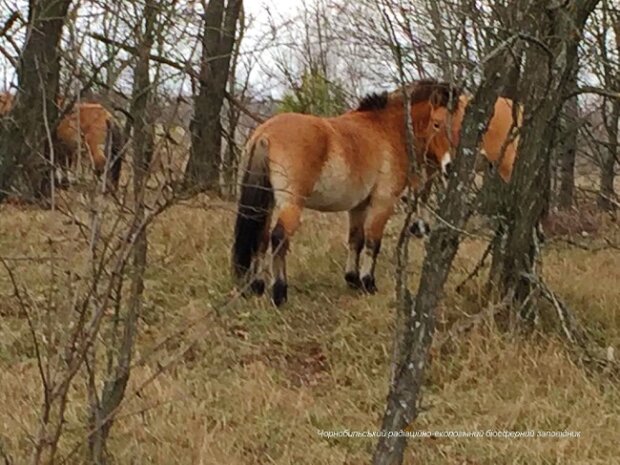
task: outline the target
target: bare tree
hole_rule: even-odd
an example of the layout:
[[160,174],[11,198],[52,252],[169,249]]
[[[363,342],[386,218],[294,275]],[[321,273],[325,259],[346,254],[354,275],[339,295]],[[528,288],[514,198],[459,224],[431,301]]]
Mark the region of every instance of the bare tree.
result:
[[[501,91],[506,72],[506,57],[501,53],[487,62],[487,74],[489,78],[477,91],[463,121],[463,133],[455,170],[439,209],[442,222],[431,234],[427,248],[417,293],[414,299],[407,290],[399,303],[399,324],[393,362],[394,371],[382,424],[382,430],[396,432],[406,430],[416,418],[419,412],[418,403],[435,327],[435,312],[460,242],[461,230],[473,210],[472,205],[462,194],[472,182],[474,157],[472,155],[480,141],[493,104]],[[389,465],[402,463],[406,437],[395,435],[380,438],[373,460],[373,464]]]
[[[465,194],[470,188],[474,175],[474,155],[491,115],[491,111],[498,95],[504,91],[511,67],[510,50],[513,41],[506,41],[493,48],[479,50],[483,64],[482,69],[471,69],[476,73],[482,74],[484,78],[468,108],[463,122],[461,142],[458,148],[455,167],[446,191],[441,200],[438,213],[441,221],[432,232],[427,247],[417,293],[414,297],[406,287],[408,226],[409,214],[402,228],[397,250],[396,291],[398,306],[390,388],[381,428],[385,432],[397,433],[408,429],[419,413],[420,394],[435,329],[435,313],[454,258],[459,246],[463,228],[474,209],[474,197]],[[376,6],[383,18],[383,26],[395,56],[400,81],[406,76],[404,50],[416,49],[416,42],[407,42],[397,30],[412,31],[413,25],[408,21],[407,9],[397,2],[377,1]],[[380,436],[373,458],[373,464],[390,465],[402,463],[406,444],[406,436],[397,434]],[[416,157],[410,152],[411,174],[422,168],[414,163]],[[414,151],[410,121],[405,123],[410,135],[409,152]],[[436,16],[434,22],[438,24],[442,21],[436,8],[428,14]],[[447,43],[447,36],[437,37],[440,48]],[[407,33],[403,36],[411,39],[415,35]]]
[[21,54],[17,62],[18,88],[16,103],[10,118],[4,120],[4,124],[0,131],[0,201],[5,198],[13,187],[18,187],[24,197],[31,199],[47,199],[53,180],[49,164],[53,162],[53,137],[55,125],[58,117],[57,98],[60,71],[59,60],[59,45],[71,0],[34,0],[29,2],[26,38]]
[[200,87],[194,102],[194,114],[191,124],[192,142],[190,156],[185,175],[187,186],[193,189],[218,189],[220,166],[221,162],[222,130],[221,115],[229,73],[231,58],[235,41],[237,24],[242,6],[242,0],[210,0],[204,8],[204,25],[202,39],[202,53],[200,69]]
[[[555,148],[555,157],[560,169],[560,183],[558,195],[558,203],[560,208],[564,209],[568,209],[572,207],[574,203],[575,179],[575,168],[578,146],[578,133],[582,121],[579,116],[578,96],[574,95],[565,101],[559,121],[559,126],[557,130],[554,144]],[[579,71],[579,61],[576,57],[571,76],[567,86],[567,92],[574,92],[578,89],[577,79]]]
[[573,82],[579,44],[586,21],[599,0],[590,0],[585,2],[564,4],[550,8],[538,2],[521,2],[523,12],[531,18],[527,23],[527,39],[530,43],[525,53],[525,61],[521,91],[524,96],[525,118],[525,130],[519,144],[519,156],[512,179],[511,200],[507,215],[507,237],[504,248],[495,252],[494,260],[500,263],[500,286],[503,294],[512,294],[518,303],[525,303],[532,290],[532,281],[528,277],[534,272],[538,254],[538,223],[549,206],[550,186],[550,164],[551,152],[559,112]]
[[[620,144],[618,129],[620,122],[620,98],[612,98],[604,97],[602,113],[604,126],[607,134],[606,148],[603,152],[600,171],[600,192],[598,202],[602,209],[614,211],[618,205],[614,188],[615,168],[618,162],[618,156]],[[613,7],[608,1],[604,0],[601,17],[597,23],[596,38],[601,57],[599,64],[600,68],[599,74],[606,88],[620,90],[620,11],[617,6]]]
[[[89,440],[89,447],[92,462],[96,464],[106,464],[105,456],[107,439],[116,412],[124,396],[130,374],[138,321],[142,308],[144,280],[147,258],[147,232],[144,226],[146,182],[154,148],[153,122],[149,117],[148,111],[151,92],[150,67],[150,55],[155,39],[159,10],[163,8],[163,3],[146,0],[142,12],[142,23],[136,27],[136,47],[138,54],[135,66],[132,105],[130,111],[133,130],[133,188],[135,213],[133,217],[132,234],[135,238],[131,264],[131,286],[126,310],[123,315],[116,315],[122,322],[117,324],[107,351],[108,362],[106,376],[100,396],[96,391],[94,382],[90,383],[91,412],[90,423],[92,430]],[[95,360],[91,358],[91,367],[95,364]]]
[[243,101],[247,93],[249,84],[249,72],[246,76],[245,80],[240,79],[238,71],[241,64],[241,46],[245,32],[248,27],[248,20],[243,9],[240,11],[238,36],[234,46],[231,61],[228,86],[229,100],[226,113],[226,127],[225,131],[226,139],[226,146],[221,165],[221,175],[222,193],[233,197],[236,191],[235,187],[237,183],[236,177],[239,155],[240,150],[236,140],[237,131],[239,127],[241,115],[241,109],[230,102],[233,101]]

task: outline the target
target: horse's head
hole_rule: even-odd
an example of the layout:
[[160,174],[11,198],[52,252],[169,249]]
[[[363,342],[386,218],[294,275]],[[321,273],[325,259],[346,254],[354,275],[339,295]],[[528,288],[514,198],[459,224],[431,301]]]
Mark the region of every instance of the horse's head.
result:
[[433,158],[441,168],[442,174],[448,175],[453,158],[454,152],[459,143],[460,135],[460,129],[464,111],[467,101],[466,96],[460,95],[453,108],[450,105],[450,101],[446,102],[445,97],[440,95],[434,94],[430,101],[431,107],[429,119],[428,136],[429,140],[428,149],[428,155]]
[[459,117],[460,104],[456,103],[460,97],[460,90],[449,86],[444,86],[436,89],[431,95],[428,102],[430,108],[428,120],[428,125],[425,130],[426,148],[427,157],[436,162],[444,175],[448,175],[453,157],[454,149],[458,144],[458,134],[456,121]]
[[397,109],[397,117],[402,118],[403,95],[407,94],[411,110],[411,116],[416,142],[416,151],[420,157],[425,156],[427,161],[436,162],[443,172],[447,172],[452,156],[452,152],[455,145],[455,136],[451,132],[451,118],[454,112],[454,107],[459,110],[460,104],[452,104],[458,102],[461,95],[461,90],[451,84],[430,79],[423,79],[389,93],[371,94],[363,99],[356,111],[376,111],[391,108]]

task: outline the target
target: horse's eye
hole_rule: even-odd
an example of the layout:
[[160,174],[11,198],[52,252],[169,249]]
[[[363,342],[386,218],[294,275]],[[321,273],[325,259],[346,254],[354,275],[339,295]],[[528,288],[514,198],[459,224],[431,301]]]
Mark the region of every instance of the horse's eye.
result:
[[436,129],[440,129],[440,125],[441,126],[439,122],[433,122],[433,127]]

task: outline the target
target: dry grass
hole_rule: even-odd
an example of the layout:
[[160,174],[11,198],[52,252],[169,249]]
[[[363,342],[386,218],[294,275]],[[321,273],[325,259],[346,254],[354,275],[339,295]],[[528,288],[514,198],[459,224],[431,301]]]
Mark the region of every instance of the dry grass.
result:
[[[319,437],[317,430],[377,430],[387,390],[393,319],[392,250],[399,221],[392,221],[379,266],[379,295],[364,297],[346,289],[343,278],[345,215],[306,214],[303,229],[294,241],[289,263],[290,303],[279,312],[264,299],[233,301],[216,317],[212,308],[230,300],[229,256],[233,206],[194,205],[171,208],[153,227],[150,243],[150,263],[146,283],[146,306],[137,353],[148,362],[132,373],[131,393],[157,370],[157,364],[171,366],[135,395],[130,395],[114,428],[111,443],[112,463],[201,464],[367,464],[376,441],[369,439]],[[444,350],[435,352],[424,397],[425,410],[414,427],[419,430],[580,430],[580,439],[411,439],[406,462],[432,464],[620,464],[617,441],[620,424],[620,391],[608,381],[587,375],[573,363],[562,344],[551,333],[526,338],[503,334],[487,320]],[[620,267],[620,251],[611,249],[593,252],[553,244],[546,250],[544,277],[606,345],[620,349]],[[29,452],[28,433],[34,431],[41,393],[31,339],[14,299],[0,299],[0,441],[20,464]],[[47,255],[49,238],[56,240],[53,247],[65,258],[58,267],[72,267],[82,259],[83,251],[75,243],[76,231],[57,214],[6,206],[0,208],[0,256]],[[453,289],[484,251],[485,243],[469,240],[460,250],[440,313],[441,323],[481,311],[483,277],[470,284],[466,295],[457,295]],[[68,413],[68,435],[62,445],[63,452],[84,438],[84,410],[82,386],[77,383]],[[35,295],[44,296],[49,266],[44,263],[16,262],[16,273]],[[422,243],[414,243],[411,253],[411,287],[416,287],[423,251]],[[189,326],[194,324],[181,339],[173,339],[152,355],[151,350],[166,337]],[[606,224],[605,234],[620,239],[617,226]],[[2,273],[0,293],[8,296],[11,287]]]

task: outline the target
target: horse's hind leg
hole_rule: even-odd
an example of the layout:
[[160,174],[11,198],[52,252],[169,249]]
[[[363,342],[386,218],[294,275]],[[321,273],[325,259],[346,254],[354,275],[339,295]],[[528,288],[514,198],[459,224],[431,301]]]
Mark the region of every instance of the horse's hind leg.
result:
[[266,221],[264,230],[262,235],[257,253],[252,262],[250,290],[257,295],[263,295],[265,288],[265,280],[267,272],[265,258],[269,245],[271,216],[269,216]]
[[396,199],[385,199],[380,201],[373,201],[368,209],[364,224],[364,246],[361,258],[360,273],[362,287],[367,293],[374,294],[377,290],[375,276],[375,272],[376,260],[380,250],[382,237],[386,224],[393,212]]
[[366,215],[367,204],[361,208],[357,208],[349,211],[349,219],[348,254],[345,272],[345,279],[349,286],[354,289],[358,289],[362,287],[359,271],[360,259],[360,255],[364,245],[364,222]]
[[275,305],[279,306],[286,302],[287,296],[286,255],[288,251],[290,240],[300,225],[302,206],[297,203],[286,203],[279,209],[277,222],[271,234],[272,254],[273,252],[272,270],[273,278],[272,299]]
[[72,169],[71,162],[71,151],[65,144],[57,140],[54,145],[55,157],[53,169],[54,171],[54,175],[59,187],[66,190],[71,184],[71,174]]

